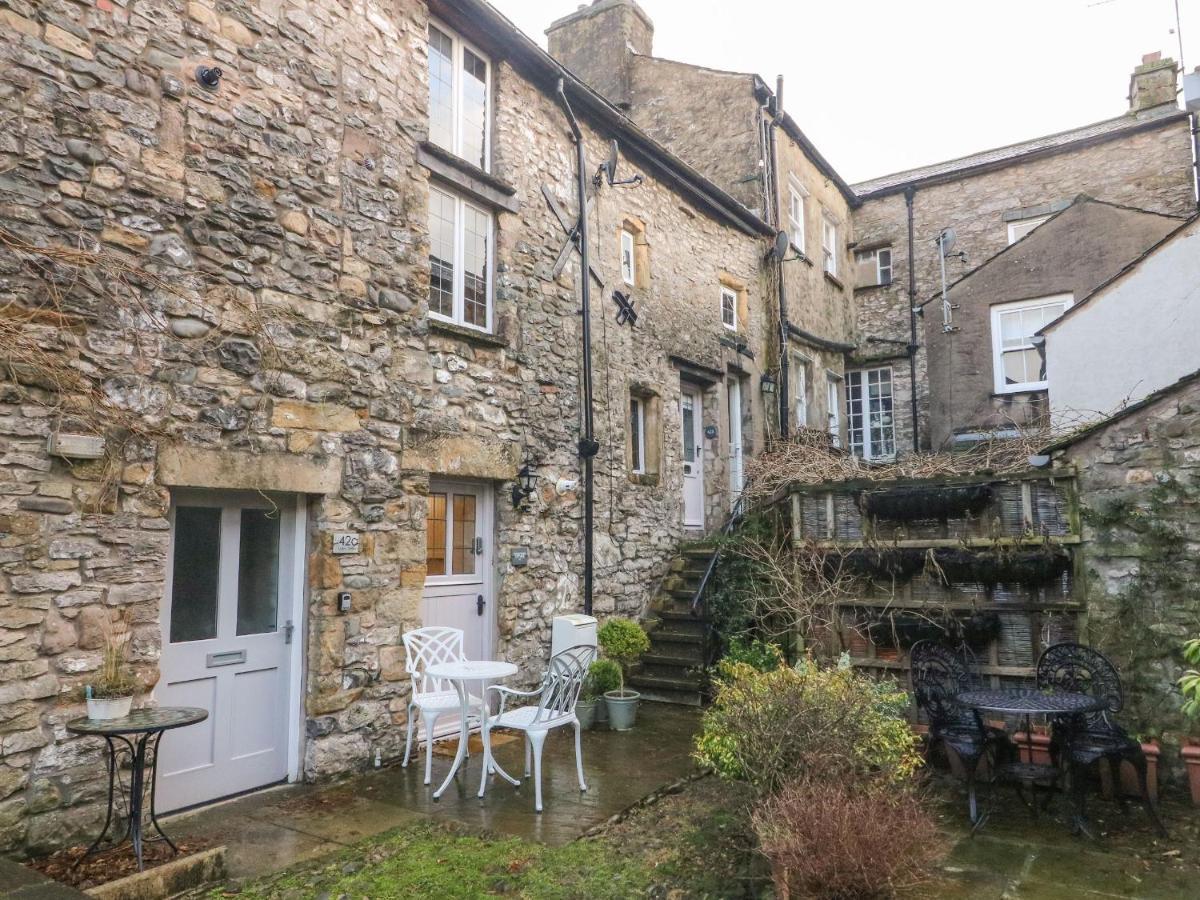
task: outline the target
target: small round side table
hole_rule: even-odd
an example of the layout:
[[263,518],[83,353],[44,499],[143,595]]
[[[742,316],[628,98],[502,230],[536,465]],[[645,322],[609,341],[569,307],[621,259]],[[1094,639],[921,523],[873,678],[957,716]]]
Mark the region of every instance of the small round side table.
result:
[[[102,736],[107,743],[108,799],[106,819],[101,833],[75,865],[79,864],[96,852],[108,834],[111,824],[114,828],[114,836],[108,850],[116,849],[128,840],[132,843],[139,871],[143,870],[143,842],[163,840],[178,854],[178,848],[164,832],[156,817],[155,800],[158,748],[163,734],[167,731],[199,723],[208,717],[208,712],[201,708],[179,707],[159,707],[133,711],[125,717],[107,720],[95,720],[83,717],[69,721],[65,727],[71,734]],[[143,838],[143,812],[145,788],[145,773],[148,749],[150,758],[149,799],[149,821],[160,837]],[[125,832],[118,839],[115,835],[114,813],[116,798],[116,789],[119,783],[128,814]],[[119,777],[120,759],[125,753],[130,757],[130,780],[127,792]]]

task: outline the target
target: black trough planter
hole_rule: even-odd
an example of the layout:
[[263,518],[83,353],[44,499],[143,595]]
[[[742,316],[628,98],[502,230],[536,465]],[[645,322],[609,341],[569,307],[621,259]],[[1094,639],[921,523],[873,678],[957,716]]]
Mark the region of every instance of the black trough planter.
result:
[[858,495],[858,506],[863,515],[876,518],[897,521],[908,521],[938,518],[979,512],[991,501],[993,494],[991,485],[974,485],[903,486],[876,491],[864,491]]

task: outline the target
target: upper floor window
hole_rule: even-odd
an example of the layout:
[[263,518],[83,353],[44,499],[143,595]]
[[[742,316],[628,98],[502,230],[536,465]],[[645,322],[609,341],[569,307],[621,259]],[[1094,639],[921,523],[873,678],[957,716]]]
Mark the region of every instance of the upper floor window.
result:
[[846,376],[848,423],[848,439],[851,452],[868,460],[887,459],[895,456],[895,429],[893,415],[893,395],[892,372],[890,366],[849,372]]
[[824,213],[822,217],[822,244],[823,266],[825,272],[833,276],[838,277],[838,265],[839,229],[837,223],[828,213]]
[[1009,245],[1013,244],[1050,218],[1050,215],[1042,215],[1008,222],[1007,226],[1008,240]]
[[646,474],[646,403],[644,398],[640,396],[632,396],[630,400],[630,471],[634,474]]
[[874,249],[855,252],[858,286],[889,285],[892,281],[892,252],[890,247],[883,247]]
[[429,216],[430,262],[430,286],[429,309],[433,317],[487,331],[492,330],[492,216],[486,210],[442,189],[431,186]]
[[724,326],[734,331],[738,328],[738,293],[730,288],[722,286],[720,291],[721,309],[721,319]]
[[840,378],[832,373],[827,373],[826,384],[828,429],[832,446],[839,449],[842,445],[841,438],[841,418],[840,414],[841,398]]
[[801,253],[805,253],[805,200],[807,193],[802,186],[793,180],[789,180],[788,231],[791,242]]
[[636,242],[634,234],[629,229],[623,229],[620,233],[620,267],[622,279],[626,285],[635,286],[637,271],[635,246]]
[[490,65],[486,59],[449,30],[430,24],[429,29],[428,52],[430,101],[430,141],[485,171],[489,168]]
[[991,306],[991,328],[993,351],[995,392],[1000,394],[1047,389],[1045,361],[1043,355],[1033,342],[1034,337],[1041,328],[1054,320],[1072,305],[1073,299],[1070,293]]
[[804,428],[808,426],[809,420],[809,363],[807,358],[795,353],[792,358],[793,384],[793,405],[796,428]]

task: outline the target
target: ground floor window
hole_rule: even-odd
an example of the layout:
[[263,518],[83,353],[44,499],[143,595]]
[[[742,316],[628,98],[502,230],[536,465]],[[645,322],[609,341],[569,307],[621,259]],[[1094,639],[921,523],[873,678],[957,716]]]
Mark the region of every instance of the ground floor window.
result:
[[852,452],[866,459],[885,459],[895,457],[895,436],[893,410],[893,394],[892,371],[890,366],[851,372],[846,374],[849,448]]

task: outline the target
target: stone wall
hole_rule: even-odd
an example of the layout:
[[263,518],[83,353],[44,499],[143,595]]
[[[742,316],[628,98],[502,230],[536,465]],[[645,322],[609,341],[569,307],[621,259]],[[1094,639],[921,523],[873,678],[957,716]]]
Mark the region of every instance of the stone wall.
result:
[[1055,453],[1076,466],[1083,519],[1083,555],[1089,617],[1086,639],[1110,656],[1123,676],[1127,706],[1116,718],[1134,734],[1163,738],[1165,765],[1178,770],[1177,746],[1195,728],[1179,712],[1181,697],[1175,685],[1184,668],[1180,648],[1184,640],[1200,635],[1200,392],[1200,380],[1192,376],[1154,395]]
[[[936,241],[941,230],[953,226],[957,233],[957,249],[967,253],[966,261],[948,260],[948,278],[954,281],[1004,248],[1008,242],[1005,215],[1067,201],[1079,194],[1159,212],[1188,215],[1195,207],[1192,180],[1190,138],[1186,119],[1164,117],[1160,126],[1052,155],[1015,161],[1003,167],[929,184],[914,184],[914,244],[916,256],[916,303],[924,302],[940,290],[940,272]],[[907,365],[903,348],[909,341],[908,254],[906,206],[902,191],[893,191],[863,195],[863,205],[854,211],[855,236],[862,246],[891,244],[894,276],[890,286],[861,288],[856,293],[860,344],[865,350],[871,337],[896,341],[896,367]],[[927,359],[923,345],[918,352],[918,387],[920,393],[922,446],[929,448]],[[901,416],[898,430],[911,432],[907,403],[897,405]],[[897,446],[910,447],[912,442],[899,441]],[[937,314],[931,307],[925,315]]]
[[[496,215],[495,335],[482,336],[428,320],[428,170],[416,160],[426,132],[426,7],[412,0],[389,6],[262,0],[11,3],[1,9],[6,77],[0,95],[0,226],[29,245],[95,248],[79,265],[0,247],[0,300],[26,310],[22,339],[81,379],[60,390],[34,366],[0,388],[0,849],[31,850],[69,841],[96,829],[101,786],[96,741],[69,738],[63,724],[82,710],[76,690],[99,665],[100,624],[111,611],[128,607],[135,623],[135,664],[150,673],[159,657],[171,489],[180,486],[288,491],[309,495],[304,778],[363,768],[376,748],[392,760],[402,748],[407,691],[399,635],[420,622],[427,490],[431,474],[486,480],[496,491],[499,654],[521,664],[526,684],[541,670],[552,615],[579,609],[581,502],[578,490],[579,370],[578,265],[550,273],[564,235],[540,193],[544,184],[572,210],[574,152],[560,107],[486,35],[475,36],[494,62],[494,177],[511,189],[516,211]],[[682,536],[678,365],[708,380],[704,420],[718,431],[706,444],[708,523],[719,524],[729,499],[724,378],[744,377],[746,435],[752,450],[765,421],[756,385],[771,331],[759,278],[764,239],[712,217],[651,173],[644,160],[624,158],[623,169],[647,176],[641,187],[600,191],[594,214],[592,260],[608,286],[593,292],[597,457],[597,612],[639,613]],[[646,223],[652,279],[636,297],[637,328],[614,324],[618,226],[629,215]],[[661,470],[657,478],[626,474],[625,425],[631,386],[661,398]],[[49,434],[70,429],[105,433],[110,459],[71,463],[46,452]],[[515,512],[505,497],[519,461],[535,460],[541,487],[528,512]],[[746,315],[738,336],[721,326],[719,284],[739,284]],[[333,556],[333,531],[361,533],[361,553]],[[216,93],[197,86],[195,67],[216,63],[225,73]],[[591,164],[604,158],[610,135],[587,129]],[[530,548],[529,564],[516,569],[507,560],[513,547]],[[352,611],[337,613],[336,594],[351,591]]]

